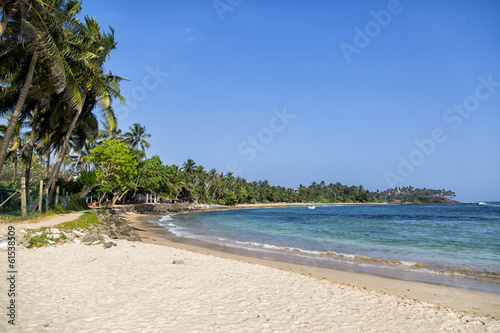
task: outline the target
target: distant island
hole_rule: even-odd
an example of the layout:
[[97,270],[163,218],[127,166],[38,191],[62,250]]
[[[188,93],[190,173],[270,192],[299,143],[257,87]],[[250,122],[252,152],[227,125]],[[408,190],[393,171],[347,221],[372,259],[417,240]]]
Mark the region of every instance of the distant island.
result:
[[389,189],[382,192],[376,191],[375,196],[379,202],[398,203],[419,203],[423,204],[432,203],[457,203],[454,199],[456,196],[455,192],[443,189],[441,190],[422,188],[424,189],[414,188],[410,186],[409,187],[405,187]]

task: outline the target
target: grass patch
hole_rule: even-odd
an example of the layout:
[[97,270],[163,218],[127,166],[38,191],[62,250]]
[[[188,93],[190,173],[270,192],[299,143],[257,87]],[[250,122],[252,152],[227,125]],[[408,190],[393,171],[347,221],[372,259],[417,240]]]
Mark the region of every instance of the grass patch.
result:
[[[47,238],[48,234],[46,231],[49,228],[41,228],[34,232],[33,231],[33,235],[35,233],[41,232],[41,234],[37,236],[32,236],[28,241],[28,248],[37,247],[39,247],[50,244],[48,242],[49,239]],[[27,236],[24,237],[29,237],[32,233],[29,232]]]
[[99,225],[104,225],[104,223],[100,222],[98,222],[98,216],[95,212],[91,211],[85,211],[78,219],[71,221],[62,223],[57,225],[56,228],[63,229],[68,229],[72,230],[81,229],[86,229]]
[[61,231],[70,232],[73,230],[79,230],[84,229],[89,230],[99,225],[104,225],[104,223],[98,221],[98,216],[95,212],[91,211],[85,211],[79,218],[72,221],[65,222],[51,227],[43,227],[36,229],[29,230],[25,237],[25,238],[29,238],[27,247],[31,248],[36,247],[41,247],[49,244],[49,240],[53,241],[57,243],[64,243],[67,239],[61,232],[60,238],[56,239],[51,239],[50,228],[56,228]]

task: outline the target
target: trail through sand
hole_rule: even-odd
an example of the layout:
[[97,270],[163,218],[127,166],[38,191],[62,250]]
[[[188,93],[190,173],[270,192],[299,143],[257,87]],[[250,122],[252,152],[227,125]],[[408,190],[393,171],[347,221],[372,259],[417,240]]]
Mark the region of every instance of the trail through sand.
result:
[[84,212],[80,211],[81,212],[74,212],[66,214],[60,214],[43,218],[43,219],[37,222],[33,222],[29,221],[13,224],[14,225],[19,228],[28,229],[37,229],[37,228],[53,226],[62,223],[72,221],[79,218]]

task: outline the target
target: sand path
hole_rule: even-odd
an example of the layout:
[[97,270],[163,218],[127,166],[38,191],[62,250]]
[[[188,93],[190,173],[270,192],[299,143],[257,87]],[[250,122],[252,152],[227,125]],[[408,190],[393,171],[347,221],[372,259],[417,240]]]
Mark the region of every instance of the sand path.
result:
[[27,221],[14,224],[17,228],[21,228],[26,230],[29,229],[37,229],[37,228],[53,226],[62,223],[72,221],[80,217],[84,213],[81,211],[79,212],[73,212],[65,214],[59,214],[52,216],[46,217],[36,222]]

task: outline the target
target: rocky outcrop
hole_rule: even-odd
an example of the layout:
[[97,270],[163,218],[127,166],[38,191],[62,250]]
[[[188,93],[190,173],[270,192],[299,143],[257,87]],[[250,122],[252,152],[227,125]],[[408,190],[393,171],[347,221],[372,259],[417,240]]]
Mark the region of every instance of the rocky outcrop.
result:
[[457,201],[445,197],[439,196],[425,196],[422,200],[423,203],[457,203]]
[[[67,242],[80,243],[88,245],[102,245],[106,248],[110,248],[117,245],[111,241],[114,239],[123,239],[131,241],[141,241],[137,232],[134,227],[130,226],[125,218],[112,214],[108,211],[96,210],[99,224],[90,227],[71,230],[72,229],[57,227],[43,228],[35,230],[25,230],[19,227],[19,233],[25,237],[18,237],[17,242],[18,247],[22,245],[26,247],[60,244]],[[0,237],[0,251],[8,247],[8,239]],[[5,230],[1,229],[0,234]]]
[[107,212],[98,211],[98,217],[99,221],[105,223],[104,233],[108,235],[111,239],[125,239],[131,241],[141,241],[137,232],[134,228],[130,226],[125,218],[116,215],[116,213],[110,214],[106,214]]
[[147,213],[169,213],[186,211],[190,210],[190,203],[180,203],[176,204],[168,203],[157,203],[155,204],[142,204],[126,205],[115,207],[106,208],[107,213],[112,215],[116,215],[128,212]]

